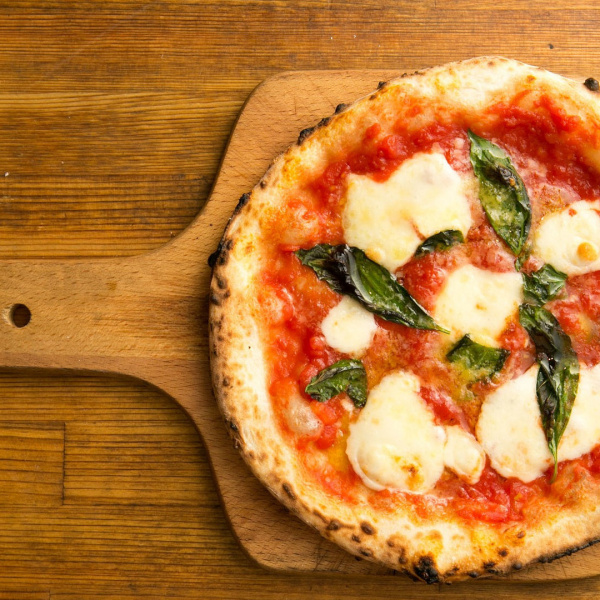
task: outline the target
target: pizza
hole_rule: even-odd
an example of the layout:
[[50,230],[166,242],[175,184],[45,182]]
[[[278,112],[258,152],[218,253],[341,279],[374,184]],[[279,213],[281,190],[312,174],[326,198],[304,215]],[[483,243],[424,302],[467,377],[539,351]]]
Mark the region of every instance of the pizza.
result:
[[252,191],[242,197],[212,258],[213,272],[210,294],[210,350],[214,391],[234,442],[258,478],[284,505],[327,538],[351,552],[433,584],[518,570],[535,561],[548,561],[594,543],[600,538],[600,112],[595,79],[580,83],[504,58],[480,58],[409,74],[379,85],[377,90],[300,133],[297,143],[276,159]]

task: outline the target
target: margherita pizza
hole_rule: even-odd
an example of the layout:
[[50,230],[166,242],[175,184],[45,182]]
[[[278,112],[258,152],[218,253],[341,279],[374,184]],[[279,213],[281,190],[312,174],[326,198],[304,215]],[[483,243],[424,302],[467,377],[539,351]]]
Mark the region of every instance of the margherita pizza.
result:
[[219,405],[245,460],[270,491],[302,519],[347,550],[432,583],[519,569],[533,561],[550,560],[600,539],[600,106],[594,79],[584,85],[514,61],[486,57],[423,71],[382,84],[377,91],[300,134],[299,142],[278,157],[253,191],[243,197],[214,256],[210,317],[213,382]]

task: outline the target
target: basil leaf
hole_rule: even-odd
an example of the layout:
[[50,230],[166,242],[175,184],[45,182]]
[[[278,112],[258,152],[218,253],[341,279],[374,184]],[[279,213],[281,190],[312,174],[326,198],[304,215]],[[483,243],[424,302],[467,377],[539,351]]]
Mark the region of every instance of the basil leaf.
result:
[[567,426],[576,396],[579,382],[579,362],[568,335],[564,332],[555,317],[547,309],[529,304],[522,304],[519,310],[520,323],[526,329],[536,348],[536,357],[539,367],[536,388],[536,395],[541,414],[543,427],[554,462],[554,472],[552,482],[556,478],[558,464],[557,453],[559,442]]
[[414,256],[417,258],[426,255],[435,251],[439,251],[447,249],[454,245],[465,242],[462,232],[458,230],[446,230],[435,234],[426,239],[417,249]]
[[557,270],[548,263],[537,271],[527,274],[523,274],[523,288],[525,300],[535,304],[542,305],[555,298],[563,288],[567,279],[567,275]]
[[489,378],[495,373],[502,369],[507,358],[510,354],[509,350],[488,347],[473,341],[467,333],[449,352],[446,357],[448,361],[458,365],[470,373],[469,379],[473,382]]
[[360,360],[350,359],[343,359],[324,369],[311,379],[304,391],[314,399],[322,403],[345,391],[353,401],[356,407],[361,408],[365,405],[367,398],[367,380],[365,368]]
[[449,333],[449,331],[436,324],[432,317],[423,309],[387,269],[371,260],[358,248],[345,245],[332,246],[327,244],[320,244],[309,250],[298,250],[296,254],[303,264],[311,268],[316,274],[318,278],[324,281],[336,292],[347,295],[357,300],[369,311],[388,321],[418,329],[433,330]]
[[468,131],[468,136],[471,143],[470,150],[470,158],[475,174],[479,181],[479,198],[485,212],[494,230],[506,243],[515,256],[519,255],[527,238],[531,223],[531,208],[529,198],[523,182],[515,169],[512,165],[509,156],[500,147]]

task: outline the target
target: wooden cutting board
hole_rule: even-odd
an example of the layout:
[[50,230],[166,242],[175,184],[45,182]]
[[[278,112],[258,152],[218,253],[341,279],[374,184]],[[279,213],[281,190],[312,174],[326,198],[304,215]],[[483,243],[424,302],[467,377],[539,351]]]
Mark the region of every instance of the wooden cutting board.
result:
[[[0,306],[5,308],[0,329],[0,367],[112,372],[145,380],[172,396],[189,414],[205,442],[226,513],[237,538],[248,554],[264,567],[279,570],[391,575],[394,571],[354,558],[318,535],[279,505],[251,474],[231,444],[211,392],[207,337],[208,291],[210,276],[208,257],[214,251],[239,197],[253,187],[275,156],[295,140],[299,131],[332,114],[337,104],[348,102],[375,89],[378,82],[399,74],[387,71],[312,71],[280,74],[266,81],[255,90],[243,108],[229,142],[212,194],[196,220],[179,236],[160,249],[141,256],[117,259],[48,261],[0,261]],[[600,574],[600,545],[547,565],[537,565],[510,577],[523,580],[563,580]],[[20,303],[30,310],[31,322],[22,327],[10,309]]]

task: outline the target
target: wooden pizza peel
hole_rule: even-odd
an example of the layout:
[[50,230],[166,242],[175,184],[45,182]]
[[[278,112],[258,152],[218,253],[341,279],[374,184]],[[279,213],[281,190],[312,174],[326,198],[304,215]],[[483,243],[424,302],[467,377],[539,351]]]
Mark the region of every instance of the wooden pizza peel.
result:
[[[208,292],[211,273],[207,258],[215,249],[240,195],[251,190],[274,158],[296,139],[299,131],[332,114],[339,103],[349,102],[376,89],[378,82],[400,74],[388,71],[312,71],[283,73],[267,80],[254,91],[243,108],[233,131],[209,200],[192,224],[170,243],[145,255],[114,259],[42,261],[18,260],[0,261],[0,367],[104,372],[130,376],[148,382],[171,396],[190,415],[207,447],[224,508],[236,536],[244,550],[263,567],[279,570],[391,575],[394,571],[353,557],[326,540],[288,512],[256,480],[233,447],[219,413],[211,390],[208,349]],[[592,547],[549,564],[538,564],[509,577],[527,581],[572,579],[600,574],[600,546]]]

